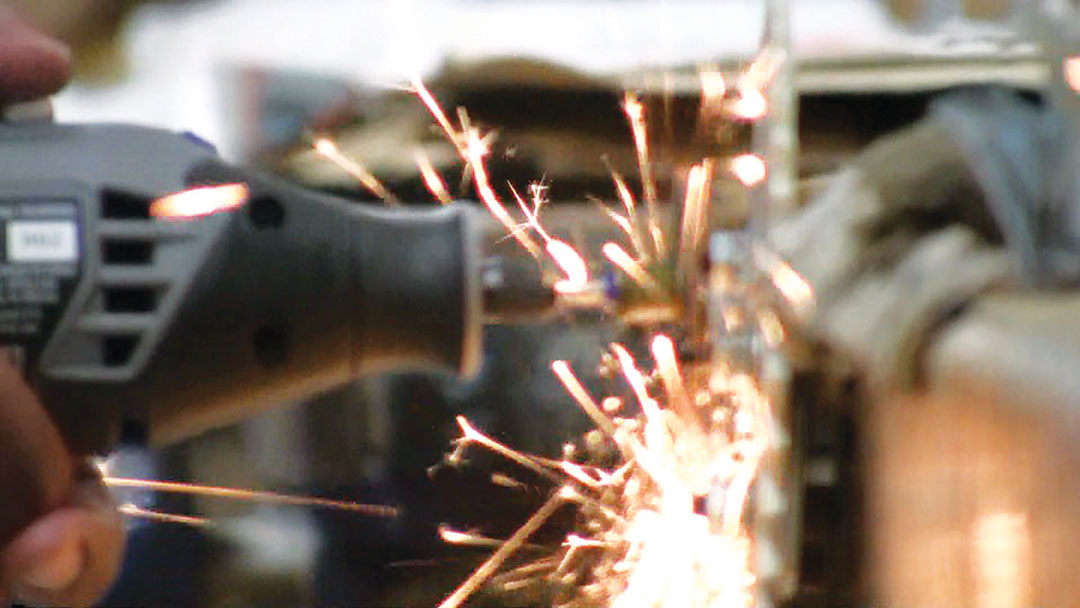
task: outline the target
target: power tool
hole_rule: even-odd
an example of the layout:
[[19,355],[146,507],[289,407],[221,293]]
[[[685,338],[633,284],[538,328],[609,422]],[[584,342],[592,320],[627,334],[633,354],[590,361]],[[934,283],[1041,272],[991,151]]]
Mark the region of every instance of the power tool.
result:
[[[485,297],[491,317],[504,318],[520,305],[545,307],[553,301],[549,290],[533,287],[515,295],[515,285],[539,284],[540,270],[531,260],[493,266],[483,259],[480,212],[464,204],[426,210],[365,205],[302,188],[281,179],[229,165],[207,143],[192,135],[129,125],[66,125],[27,122],[0,125],[0,343],[42,402],[75,456],[107,452],[126,439],[157,446],[253,415],[259,408],[313,394],[368,372],[405,367],[437,368],[468,375],[479,366]],[[11,496],[33,503],[34,488],[23,488]],[[0,529],[0,546],[10,538],[15,529]]]

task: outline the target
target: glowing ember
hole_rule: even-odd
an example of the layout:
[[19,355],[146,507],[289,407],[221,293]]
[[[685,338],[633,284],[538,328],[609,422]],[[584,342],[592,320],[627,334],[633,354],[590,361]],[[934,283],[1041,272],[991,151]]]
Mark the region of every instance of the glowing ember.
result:
[[1074,56],[1064,58],[1063,69],[1064,78],[1068,87],[1075,93],[1080,93],[1080,57]]
[[396,204],[397,200],[369,170],[356,160],[348,157],[340,150],[336,143],[327,138],[317,138],[312,146],[322,156],[333,163],[355,179],[369,191],[388,204]]
[[156,199],[151,203],[149,211],[152,217],[167,219],[186,219],[202,217],[239,208],[248,200],[249,188],[243,184],[226,184],[228,185],[196,187]]
[[737,179],[745,186],[749,188],[757,185],[764,181],[767,175],[767,168],[764,160],[758,156],[753,154],[742,154],[731,159],[730,164],[730,169]]

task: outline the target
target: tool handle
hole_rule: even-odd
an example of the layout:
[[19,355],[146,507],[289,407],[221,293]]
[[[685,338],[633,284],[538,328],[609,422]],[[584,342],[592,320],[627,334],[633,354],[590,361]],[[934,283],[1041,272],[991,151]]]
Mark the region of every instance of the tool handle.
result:
[[18,533],[37,518],[65,503],[70,497],[74,484],[74,471],[73,460],[58,431],[36,397],[23,381],[20,375],[8,361],[2,360],[0,364],[0,550],[16,537]]

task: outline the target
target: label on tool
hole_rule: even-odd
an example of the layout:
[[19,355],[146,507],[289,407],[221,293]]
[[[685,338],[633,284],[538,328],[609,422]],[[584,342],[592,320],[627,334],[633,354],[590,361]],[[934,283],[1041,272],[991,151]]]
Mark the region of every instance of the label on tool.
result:
[[19,358],[35,359],[73,292],[78,279],[81,255],[78,206],[74,200],[0,200],[0,251],[4,255],[0,261],[0,345],[8,346],[11,352],[25,352]]

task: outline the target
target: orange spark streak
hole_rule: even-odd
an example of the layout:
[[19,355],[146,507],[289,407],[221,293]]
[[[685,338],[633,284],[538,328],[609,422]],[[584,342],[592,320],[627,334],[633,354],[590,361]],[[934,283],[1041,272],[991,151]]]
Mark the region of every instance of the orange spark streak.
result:
[[566,275],[566,278],[558,281],[553,286],[556,292],[564,294],[577,293],[583,291],[587,286],[589,279],[589,274],[586,262],[574,248],[563,241],[551,237],[539,221],[539,211],[545,201],[544,196],[544,187],[540,184],[534,183],[529,185],[532,193],[533,206],[531,210],[511,184],[510,188],[511,192],[523,213],[526,217],[527,225],[531,226],[545,242],[545,249],[552,259]]
[[414,92],[418,96],[441,127],[452,144],[456,147],[463,158],[467,160],[466,155],[466,150],[468,146],[463,140],[460,134],[454,129],[438,102],[430,92],[419,77],[413,77],[412,84]]
[[539,460],[531,458],[488,437],[474,428],[465,417],[460,415],[455,418],[463,434],[463,439],[467,442],[474,442],[488,448],[494,452],[507,458],[530,470],[535,472],[549,479],[557,479],[542,464]]
[[[635,232],[629,219],[614,211],[600,204],[599,207],[633,242],[635,236]],[[640,252],[640,248],[635,245],[635,250]]]
[[707,212],[711,187],[712,169],[712,162],[707,159],[691,168],[688,174],[680,238],[680,253],[682,257],[681,262],[686,268],[696,263],[696,254],[700,249],[702,240],[707,227]]
[[[445,525],[438,526],[438,534],[441,540],[449,544],[466,546],[489,547],[498,547],[503,545],[506,541],[501,539],[493,538],[473,533],[457,531]],[[519,548],[526,549],[542,549],[537,545],[532,545],[524,544]]]
[[351,176],[372,193],[388,204],[397,204],[397,200],[369,170],[356,160],[348,157],[342,152],[335,142],[324,137],[315,140],[313,147],[319,154],[336,165]]
[[690,405],[687,393],[683,384],[679,366],[678,359],[673,341],[667,335],[659,334],[651,342],[651,350],[663,383],[671,401],[673,408],[681,413],[688,413]]
[[580,383],[566,361],[557,360],[552,362],[551,367],[553,371],[576,401],[590,417],[599,429],[610,437],[614,436],[615,429],[610,419],[600,409],[584,387]]
[[210,520],[202,517],[173,514],[144,509],[128,502],[117,507],[118,512],[130,517],[166,523],[175,523],[199,527],[203,527],[211,525]]
[[813,289],[807,281],[786,263],[781,263],[772,270],[770,277],[774,285],[796,308],[805,308],[813,302]]
[[741,154],[731,159],[730,164],[730,170],[741,183],[746,187],[753,187],[763,182],[767,175],[767,166],[764,160],[759,156],[752,154]]
[[651,291],[661,291],[661,287],[651,275],[619,245],[613,242],[608,242],[603,245],[602,250],[603,255],[624,272],[639,285]]
[[625,347],[617,343],[613,343],[612,348],[616,355],[624,375],[635,394],[647,419],[656,420],[659,416],[659,407],[656,401],[649,396],[646,385],[645,378],[638,368],[632,356]]
[[422,150],[418,149],[414,151],[414,159],[420,171],[425,184],[428,189],[442,205],[448,205],[453,202],[442,179],[434,167],[426,154]]
[[438,608],[457,608],[469,597],[489,578],[495,573],[498,569],[523,543],[529,537],[561,507],[567,500],[567,488],[563,488],[549,499],[487,560],[480,566],[449,596],[440,604]]
[[258,491],[184,483],[114,477],[104,477],[103,481],[107,486],[144,489],[160,492],[200,495],[226,499],[243,500],[308,507],[319,507],[350,511],[378,517],[396,517],[399,510],[395,507],[366,504],[304,496],[289,495],[266,491]]
[[201,217],[238,208],[246,202],[249,196],[249,188],[243,184],[225,184],[227,185],[196,187],[155,199],[150,205],[149,212],[152,217],[167,219],[185,219]]
[[630,237],[635,250],[639,256],[645,254],[643,240],[639,233],[639,223],[636,210],[636,203],[632,193],[629,189],[622,175],[613,168],[609,167],[619,198],[627,212],[627,220],[630,228],[623,228]]
[[468,134],[467,145],[465,150],[466,160],[473,171],[475,177],[476,189],[482,201],[495,218],[499,220],[515,239],[536,259],[540,259],[540,248],[526,232],[517,229],[517,225],[495,193],[491,186],[484,162],[484,158],[488,152],[487,148],[475,130],[471,130]]
[[640,175],[646,202],[650,232],[653,238],[656,255],[662,256],[665,248],[662,233],[659,228],[656,187],[652,174],[644,112],[644,107],[636,95],[628,91],[624,96],[623,108],[630,122],[636,148]]

